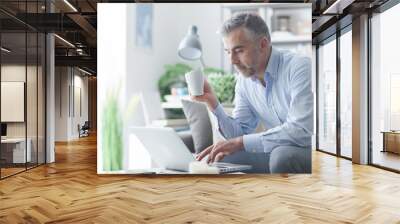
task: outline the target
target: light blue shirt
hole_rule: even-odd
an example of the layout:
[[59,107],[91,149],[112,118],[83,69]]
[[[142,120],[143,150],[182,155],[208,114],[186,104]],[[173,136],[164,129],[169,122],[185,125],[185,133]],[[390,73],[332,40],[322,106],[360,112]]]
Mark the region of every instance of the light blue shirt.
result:
[[[220,104],[215,108],[214,113],[218,120],[219,129],[222,135],[229,139],[234,137],[243,136],[243,140],[245,151],[250,152],[270,152],[275,148],[279,146],[288,146],[311,147],[311,138],[313,131],[313,114],[314,108],[313,99],[313,95],[311,87],[311,61],[308,57],[303,57],[287,51],[282,51],[272,48],[271,55],[265,72],[264,79],[266,83],[265,88],[258,79],[250,78],[246,78],[241,75],[238,76],[235,91],[235,107],[233,111],[232,117],[227,115]],[[253,133],[260,121],[267,130],[260,133]]]

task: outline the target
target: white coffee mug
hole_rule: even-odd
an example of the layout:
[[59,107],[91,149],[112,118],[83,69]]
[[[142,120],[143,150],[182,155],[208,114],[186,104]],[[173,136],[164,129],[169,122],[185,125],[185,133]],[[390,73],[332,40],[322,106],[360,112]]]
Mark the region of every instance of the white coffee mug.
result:
[[191,71],[185,74],[185,78],[188,86],[189,93],[193,96],[199,96],[204,94],[204,76],[201,70],[202,69],[197,68],[197,69]]

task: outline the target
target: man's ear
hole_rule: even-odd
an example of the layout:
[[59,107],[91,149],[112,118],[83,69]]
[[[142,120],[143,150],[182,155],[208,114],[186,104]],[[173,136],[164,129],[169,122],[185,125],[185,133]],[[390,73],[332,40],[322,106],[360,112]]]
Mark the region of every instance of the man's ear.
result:
[[265,49],[269,47],[270,43],[270,42],[266,37],[262,37],[261,41],[260,42],[261,49]]

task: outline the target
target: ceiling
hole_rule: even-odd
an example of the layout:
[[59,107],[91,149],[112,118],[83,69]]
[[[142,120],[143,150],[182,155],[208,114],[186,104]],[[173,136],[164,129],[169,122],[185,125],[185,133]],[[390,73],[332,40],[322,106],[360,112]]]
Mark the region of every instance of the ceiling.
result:
[[333,34],[339,29],[341,29],[351,24],[353,18],[358,16],[364,13],[374,12],[381,6],[390,1],[388,0],[311,0],[306,2],[312,2],[312,34],[313,44],[316,44],[327,38]]
[[[35,31],[44,32],[54,32],[59,36],[55,38],[56,65],[63,66],[79,66],[96,74],[97,40],[97,3],[116,2],[136,2],[131,0],[0,0],[0,22],[2,33],[2,43],[8,43],[7,47],[15,49],[14,55],[25,54],[25,42],[24,33],[27,28],[29,33]],[[313,41],[314,43],[335,31],[337,25],[337,21],[342,20],[341,25],[346,26],[346,19],[351,22],[351,17],[356,16],[362,12],[376,8],[388,1],[386,0],[297,0],[288,1],[272,0],[271,2],[312,3]],[[32,40],[33,36],[29,36],[27,42],[28,59],[30,53],[34,53],[37,45],[36,41]],[[137,2],[152,2],[146,0],[136,1]],[[256,0],[253,2],[266,2]],[[163,0],[159,0],[156,2],[164,2]],[[43,46],[39,44],[39,49]],[[236,2],[244,2],[240,0]]]
[[[97,53],[96,49],[97,23],[97,2],[107,2],[109,1],[86,0],[70,0],[66,1],[62,0],[0,0],[0,19],[2,34],[2,45],[13,51],[8,54],[2,54],[3,60],[17,61],[27,55],[27,59],[35,57],[36,51],[44,48],[44,44],[40,43],[36,43],[37,33],[50,32],[57,34],[55,38],[55,60],[56,66],[78,66],[94,74],[96,73],[96,61]],[[25,31],[29,33],[25,41]]]

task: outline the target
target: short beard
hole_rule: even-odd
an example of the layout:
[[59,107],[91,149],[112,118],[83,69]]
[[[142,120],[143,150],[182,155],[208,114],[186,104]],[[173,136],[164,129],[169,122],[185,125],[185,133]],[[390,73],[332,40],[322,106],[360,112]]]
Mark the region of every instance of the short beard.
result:
[[[240,68],[237,66],[235,66],[235,69],[246,78],[254,76],[256,72],[254,69],[255,68],[249,67],[240,67]],[[243,68],[245,69],[242,69]]]

